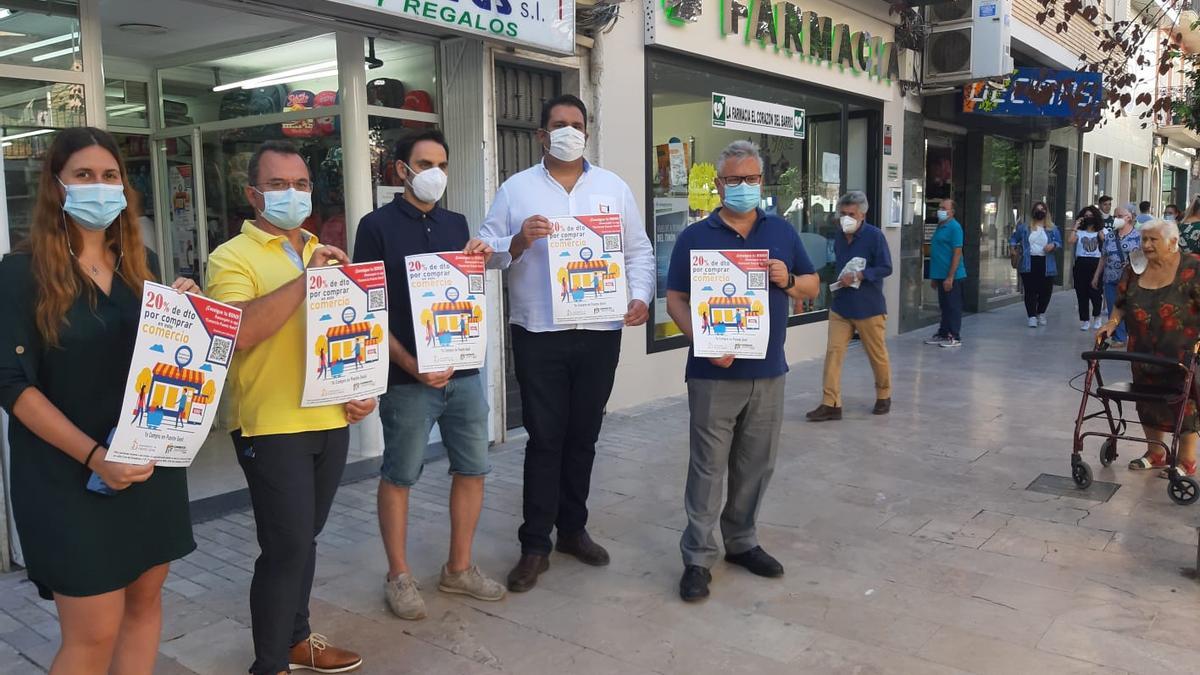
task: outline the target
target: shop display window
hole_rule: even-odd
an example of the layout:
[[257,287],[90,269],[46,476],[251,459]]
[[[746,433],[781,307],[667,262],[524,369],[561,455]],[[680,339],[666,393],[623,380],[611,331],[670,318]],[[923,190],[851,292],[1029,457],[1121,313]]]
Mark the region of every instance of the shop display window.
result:
[[[172,127],[313,109],[337,105],[339,101],[335,35],[327,34],[287,44],[161,71],[163,127]],[[306,138],[312,135],[314,128],[312,119],[281,124],[269,125],[273,138]]]
[[439,113],[436,47],[431,43],[374,39],[367,42],[367,103],[371,106],[422,113]]
[[[988,135],[983,142],[981,189],[979,280],[980,284],[979,295],[981,309],[994,301],[1008,298],[1019,294],[1017,271],[1012,268],[1009,256],[1009,240],[1018,223],[1026,221],[1029,217],[1022,204],[1028,174],[1025,145]],[[1051,214],[1056,223],[1062,227],[1064,214]]]
[[[761,209],[787,219],[799,233],[805,250],[821,276],[821,295],[815,300],[794,305],[792,315],[808,315],[828,309],[828,284],[834,281],[833,237],[839,233],[835,219],[837,197],[850,188],[872,192],[869,177],[875,164],[869,154],[869,130],[873,127],[875,111],[864,108],[848,123],[846,104],[838,98],[798,85],[774,81],[757,74],[714,65],[701,68],[667,55],[653,55],[647,85],[651,96],[648,153],[651,201],[647,227],[655,250],[657,269],[657,297],[652,312],[653,342],[661,342],[660,349],[683,343],[672,339],[681,334],[666,312],[666,277],[675,239],[686,226],[706,217],[720,204],[715,185],[717,156],[730,141],[751,140],[759,146],[765,162]],[[803,138],[719,128],[713,125],[713,95],[718,93],[805,110],[806,128]]]
[[105,108],[108,127],[149,129],[149,88],[146,82],[116,79],[105,79]]
[[82,85],[26,80],[0,79],[0,139],[3,155],[3,181],[0,185],[6,205],[8,221],[5,225],[9,246],[15,246],[28,236],[42,163],[58,129],[84,125],[84,89]]
[[0,3],[0,64],[71,70],[81,70],[83,60],[80,25],[78,13],[78,2],[71,0],[55,0],[51,2]]

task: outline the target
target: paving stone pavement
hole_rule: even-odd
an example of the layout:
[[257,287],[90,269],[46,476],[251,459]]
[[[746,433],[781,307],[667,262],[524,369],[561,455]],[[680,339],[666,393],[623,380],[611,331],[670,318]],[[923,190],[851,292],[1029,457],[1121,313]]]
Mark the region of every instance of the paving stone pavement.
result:
[[[435,580],[447,547],[448,477],[441,462],[433,464],[413,493],[410,550],[429,608],[429,619],[409,623],[390,616],[380,594],[386,566],[376,527],[374,480],[342,486],[321,543],[312,605],[314,629],[365,655],[364,673],[723,673],[1188,673],[1200,664],[1200,586],[1194,579],[1199,508],[1170,504],[1163,480],[1118,468],[1141,451],[1126,446],[1115,468],[1100,468],[1094,443],[1087,449],[1098,479],[1123,484],[1109,503],[1025,491],[1040,473],[1067,474],[1073,418],[1080,398],[1066,383],[1083,368],[1077,354],[1091,341],[1074,320],[1073,297],[1056,295],[1049,327],[1028,329],[1019,306],[966,319],[966,344],[956,351],[924,346],[925,330],[891,340],[895,402],[889,417],[870,416],[873,392],[865,355],[852,349],[845,368],[846,418],[838,423],[808,424],[803,417],[819,400],[821,361],[796,364],[789,375],[782,452],[761,513],[760,541],[788,567],[784,579],[763,580],[720,562],[713,571],[713,595],[704,605],[684,605],[677,597],[683,486],[687,457],[687,401],[681,396],[610,414],[604,426],[593,479],[591,533],[613,553],[611,566],[595,570],[557,553],[536,589],[496,604],[437,593]],[[240,511],[195,527],[199,550],[174,566],[164,594],[165,624],[158,674],[223,674],[244,673],[251,654],[247,593],[256,546],[251,515]],[[55,653],[57,634],[53,604],[40,602],[22,573],[0,576],[0,673],[40,673]],[[502,579],[518,554],[522,451],[515,445],[497,449],[476,545],[477,562],[487,573]]]

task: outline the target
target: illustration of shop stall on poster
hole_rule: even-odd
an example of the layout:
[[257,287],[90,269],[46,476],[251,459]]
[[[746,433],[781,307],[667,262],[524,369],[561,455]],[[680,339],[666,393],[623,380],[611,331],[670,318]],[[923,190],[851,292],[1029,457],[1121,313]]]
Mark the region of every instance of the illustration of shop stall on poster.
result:
[[307,269],[306,273],[307,359],[301,406],[308,407],[335,404],[377,396],[386,391],[388,374],[387,305],[386,273],[382,261]]
[[146,281],[144,286],[139,327],[122,406],[122,415],[114,432],[106,458],[110,461],[137,464],[155,461],[159,466],[188,467],[206,439],[215,417],[240,326],[242,310],[197,295],[180,293],[166,286]]
[[405,258],[419,373],[440,372],[452,367],[459,370],[482,367],[486,356],[487,336],[485,317],[485,259],[483,255],[457,252],[411,255]]
[[745,359],[765,359],[770,333],[768,274],[769,250],[691,250],[691,267],[690,302],[692,314],[693,346],[695,357],[718,358],[729,355]]
[[623,224],[619,214],[550,217],[552,232],[547,236],[553,316],[554,322],[563,324],[618,321],[623,319],[628,310],[628,290],[624,275]]

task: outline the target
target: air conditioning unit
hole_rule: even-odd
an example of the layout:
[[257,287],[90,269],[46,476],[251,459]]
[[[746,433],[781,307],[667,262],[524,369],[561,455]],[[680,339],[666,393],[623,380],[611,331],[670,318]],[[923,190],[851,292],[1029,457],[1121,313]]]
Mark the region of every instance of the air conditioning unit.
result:
[[938,84],[950,85],[1007,75],[1012,71],[1010,15],[1012,8],[1012,0],[950,0],[926,6],[926,19],[930,27],[924,55],[924,80],[927,85]]

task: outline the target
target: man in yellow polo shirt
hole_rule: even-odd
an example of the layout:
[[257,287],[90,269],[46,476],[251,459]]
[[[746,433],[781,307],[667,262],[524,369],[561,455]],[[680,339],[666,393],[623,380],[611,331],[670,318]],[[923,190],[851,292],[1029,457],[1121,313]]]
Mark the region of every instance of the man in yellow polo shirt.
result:
[[350,262],[344,252],[334,247],[320,245],[317,238],[299,227],[311,212],[312,175],[294,145],[284,142],[267,142],[258,149],[249,163],[246,196],[258,216],[244,224],[241,234],[214,250],[209,258],[207,291],[212,298],[244,308],[230,380],[234,398],[234,445],[250,491],[261,552],[256,561],[250,596],[255,661],[248,672],[273,675],[295,669],[342,673],[357,669],[363,661],[357,654],[337,648],[310,630],[308,605],[315,567],[316,538],[324,526],[346,462],[349,442],[349,427],[375,410],[375,399],[311,408],[300,408],[305,364],[304,268]]

